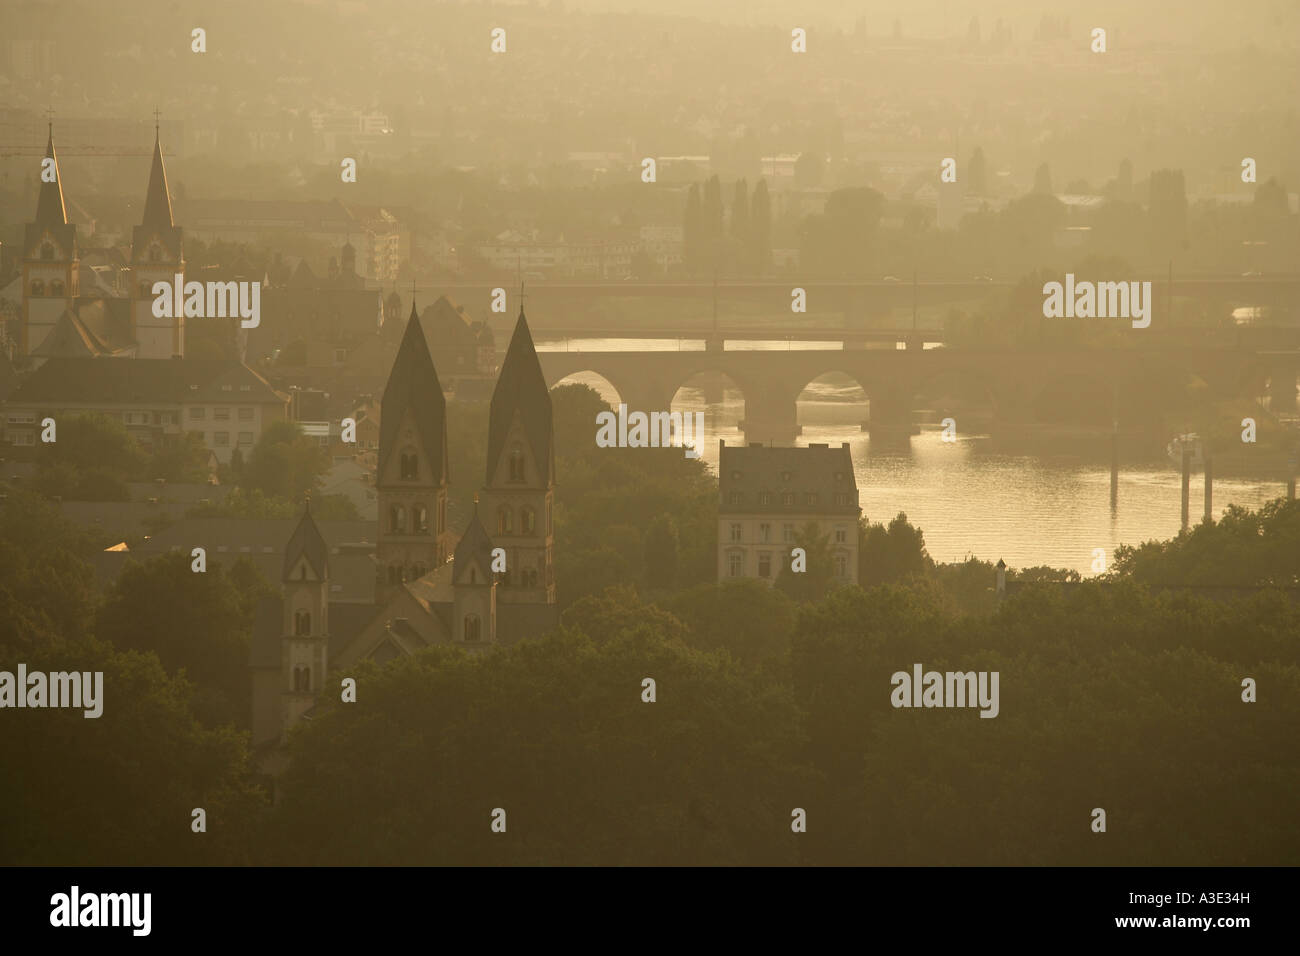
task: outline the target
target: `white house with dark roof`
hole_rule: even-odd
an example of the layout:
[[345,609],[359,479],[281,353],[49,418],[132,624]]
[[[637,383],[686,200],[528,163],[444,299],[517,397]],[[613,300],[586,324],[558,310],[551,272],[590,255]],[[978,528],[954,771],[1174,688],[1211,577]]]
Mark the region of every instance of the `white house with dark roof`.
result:
[[5,440],[11,446],[34,446],[38,440],[42,418],[97,412],[120,420],[143,447],[151,448],[185,432],[198,433],[220,462],[228,462],[237,447],[246,457],[269,423],[287,418],[288,396],[276,391],[262,376],[237,361],[222,359],[188,359],[121,361],[84,357],[49,359],[27,377],[5,403]]
[[858,521],[861,511],[851,455],[847,442],[835,449],[823,443],[802,447],[728,446],[720,440],[719,487],[718,574],[720,581],[750,576],[772,584],[784,563],[789,562],[800,530],[811,521],[830,542],[833,579],[855,584],[858,573]]

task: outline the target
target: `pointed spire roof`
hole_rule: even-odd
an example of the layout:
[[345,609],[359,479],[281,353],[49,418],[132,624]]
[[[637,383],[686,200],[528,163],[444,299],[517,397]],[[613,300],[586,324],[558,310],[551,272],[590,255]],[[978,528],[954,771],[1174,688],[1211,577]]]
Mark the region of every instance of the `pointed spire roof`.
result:
[[534,456],[544,470],[542,482],[550,484],[554,475],[553,430],[551,399],[522,306],[491,401],[487,459],[487,484],[491,485],[501,457],[504,453],[508,434],[517,412],[520,416]]
[[320,580],[328,580],[328,548],[310,512],[309,500],[302,516],[285,549],[282,580],[288,581],[300,558],[305,558]]
[[491,584],[490,570],[493,546],[492,542],[478,516],[478,500],[475,496],[474,511],[467,528],[456,547],[453,558],[453,570],[452,579],[455,584],[463,583],[462,577],[470,566],[477,562],[485,576],[484,584]]
[[171,204],[165,168],[157,130],[156,134],[149,182],[146,197],[142,225],[160,230],[169,229],[175,226]]
[[62,179],[52,138],[52,125],[51,123],[46,148],[45,157],[54,160],[55,177],[53,182],[41,181],[34,224],[44,227],[68,225],[66,206],[62,186]]
[[389,461],[396,452],[399,430],[405,415],[409,410],[414,420],[419,442],[430,463],[433,483],[440,484],[447,474],[446,403],[414,302],[381,402],[379,461],[376,473],[382,482]]

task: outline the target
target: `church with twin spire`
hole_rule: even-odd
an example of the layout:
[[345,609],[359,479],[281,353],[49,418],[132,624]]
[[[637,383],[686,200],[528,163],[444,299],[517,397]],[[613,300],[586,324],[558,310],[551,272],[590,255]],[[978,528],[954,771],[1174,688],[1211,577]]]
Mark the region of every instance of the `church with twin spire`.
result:
[[21,319],[15,358],[37,365],[49,358],[117,358],[168,359],[185,354],[184,316],[158,318],[153,315],[153,283],[159,281],[173,282],[175,275],[184,273],[182,230],[174,221],[164,161],[157,126],[149,180],[141,222],[134,227],[129,257],[130,277],[127,295],[84,294],[76,225],[69,221],[51,123],[43,162],[35,218],[25,226],[22,266]]
[[521,310],[491,399],[485,472],[468,525],[458,538],[447,525],[449,475],[446,403],[422,325],[413,305],[381,402],[380,437],[375,482],[379,506],[373,604],[331,602],[329,549],[308,507],[285,549],[280,596],[264,600],[258,608],[251,650],[254,746],[273,749],[290,727],[312,709],[320,692],[337,693],[348,667],[368,658],[381,664],[438,643],[480,652],[545,634],[559,624],[554,567],[553,502],[556,476],[551,400],[525,316]]

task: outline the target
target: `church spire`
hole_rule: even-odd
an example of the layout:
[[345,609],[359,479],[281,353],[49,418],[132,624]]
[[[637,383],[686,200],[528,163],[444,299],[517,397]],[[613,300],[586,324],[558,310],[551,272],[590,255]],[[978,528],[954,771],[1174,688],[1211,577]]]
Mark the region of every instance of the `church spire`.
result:
[[502,456],[506,450],[507,436],[517,415],[521,419],[525,434],[541,472],[543,486],[549,484],[554,478],[553,430],[551,399],[522,306],[500,373],[491,401],[487,461],[487,484],[491,486]]
[[446,403],[413,297],[411,313],[381,401],[379,462],[376,475],[385,475],[389,461],[396,452],[402,420],[409,411],[421,447],[430,467],[429,479],[436,485],[445,481],[447,476],[446,445]]
[[169,229],[175,227],[162,152],[160,147],[159,130],[156,122],[155,140],[150,177],[146,197],[142,225],[159,229]]
[[44,169],[47,164],[42,164],[42,175],[35,220],[35,224],[42,227],[67,225],[67,216],[60,172],[52,136],[52,122],[50,122],[45,158],[53,160],[54,178],[52,182],[45,180]]
[[292,580],[292,573],[299,565],[300,561],[305,560],[315,573],[317,579],[323,581],[329,578],[328,559],[328,548],[310,511],[310,499],[299,522],[285,549],[282,576],[282,580]]

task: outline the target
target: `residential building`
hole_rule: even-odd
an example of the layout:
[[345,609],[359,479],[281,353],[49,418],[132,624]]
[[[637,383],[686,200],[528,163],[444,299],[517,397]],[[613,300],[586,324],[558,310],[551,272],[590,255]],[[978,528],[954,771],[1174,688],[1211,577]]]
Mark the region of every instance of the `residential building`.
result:
[[728,446],[721,440],[718,469],[719,491],[718,580],[751,577],[772,583],[783,566],[788,568],[798,536],[810,521],[829,542],[833,580],[854,584],[858,578],[858,537],[859,497],[848,443],[834,449],[823,443],[802,447]]

